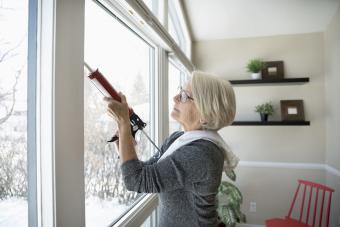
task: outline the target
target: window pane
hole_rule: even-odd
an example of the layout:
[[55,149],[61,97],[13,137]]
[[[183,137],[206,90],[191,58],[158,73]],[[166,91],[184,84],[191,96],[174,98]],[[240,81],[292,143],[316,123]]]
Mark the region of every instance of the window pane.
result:
[[159,15],[159,8],[161,3],[162,5],[164,0],[143,0],[144,2],[152,12],[158,19],[160,19],[159,17],[160,13]]
[[[150,135],[152,131],[150,93],[150,68],[153,50],[150,46],[106,11],[91,1],[86,1],[85,40],[85,60],[93,68],[98,68],[109,81],[117,91],[122,91],[127,97],[128,103],[147,125],[144,131]],[[120,170],[120,161],[117,157],[115,146],[106,142],[117,131],[117,126],[113,119],[106,114],[106,105],[100,92],[91,84],[90,80],[85,77],[84,111],[85,117],[85,181],[86,203],[86,226],[107,226],[130,208],[133,202],[142,195],[132,192],[128,192],[123,183]],[[145,136],[138,134],[137,139],[137,152],[140,159],[145,160],[151,156],[152,149]]]
[[0,226],[27,226],[28,221],[27,216],[28,211],[27,196],[27,103],[27,72],[26,68],[27,62],[27,43],[28,9],[28,1],[22,0],[2,0],[0,3],[0,100]]
[[157,206],[152,212],[150,215],[144,222],[140,227],[147,227],[158,226],[156,225],[157,221],[156,219],[157,219],[156,211],[157,213]]
[[170,14],[168,14],[168,30],[170,34],[175,41],[178,45],[179,46],[181,47],[180,38],[176,30],[175,26],[174,21]]
[[173,98],[178,92],[178,90],[181,85],[181,71],[173,65],[174,64],[169,63],[168,84],[168,91],[169,97],[168,101],[169,105],[169,135],[174,132],[177,131],[181,130],[181,128],[180,124],[175,121],[171,116],[171,113],[173,109],[174,103]]
[[186,52],[186,41],[184,35],[184,29],[181,25],[180,21],[180,17],[179,13],[182,13],[177,10],[176,9],[176,4],[174,0],[168,0],[168,31],[178,45],[182,50],[182,51]]
[[144,2],[152,12],[153,9],[153,0],[144,0]]

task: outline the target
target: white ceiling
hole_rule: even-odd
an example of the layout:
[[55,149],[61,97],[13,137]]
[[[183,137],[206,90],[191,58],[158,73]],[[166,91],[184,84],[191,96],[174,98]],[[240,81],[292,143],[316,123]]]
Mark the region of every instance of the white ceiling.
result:
[[340,0],[182,0],[188,17],[188,23],[191,28],[193,40],[210,40],[232,38],[251,37],[268,36],[286,34],[294,34],[324,31],[340,6]]

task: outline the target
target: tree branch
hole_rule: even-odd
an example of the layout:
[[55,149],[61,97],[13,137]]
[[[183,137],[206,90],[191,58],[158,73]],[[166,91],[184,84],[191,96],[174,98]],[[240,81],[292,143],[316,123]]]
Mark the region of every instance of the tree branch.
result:
[[12,48],[9,49],[3,53],[0,57],[0,63],[8,59],[11,57],[18,55],[19,54],[13,54],[9,57],[6,59],[6,56],[10,54],[10,53],[16,49],[22,44],[26,37],[26,34],[20,41],[17,45]]
[[8,96],[12,94],[9,92],[5,93],[0,94],[0,103],[1,101],[6,99],[6,96]]
[[15,77],[15,82],[12,87],[12,104],[9,110],[8,109],[7,105],[6,108],[6,113],[4,117],[2,118],[0,118],[0,125],[7,121],[10,116],[12,115],[14,108],[16,100],[16,89],[18,82],[18,80],[23,70],[24,66],[24,65],[18,70],[17,71]]

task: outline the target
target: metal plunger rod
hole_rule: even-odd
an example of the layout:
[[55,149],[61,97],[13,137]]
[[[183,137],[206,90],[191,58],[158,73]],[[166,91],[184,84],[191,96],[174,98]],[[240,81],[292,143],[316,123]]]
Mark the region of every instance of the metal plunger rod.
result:
[[161,152],[159,148],[158,147],[147,134],[143,129],[140,129],[142,132],[153,145],[158,151],[159,152]]
[[91,73],[95,72],[94,71],[85,61],[84,64],[85,66],[89,71]]

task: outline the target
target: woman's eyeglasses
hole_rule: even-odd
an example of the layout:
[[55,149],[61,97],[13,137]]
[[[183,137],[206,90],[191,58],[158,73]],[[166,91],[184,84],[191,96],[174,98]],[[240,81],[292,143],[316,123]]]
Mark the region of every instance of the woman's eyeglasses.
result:
[[189,95],[186,91],[181,88],[183,87],[179,87],[179,93],[176,95],[179,96],[179,99],[181,103],[184,103],[190,100],[194,100],[193,98],[189,96]]

